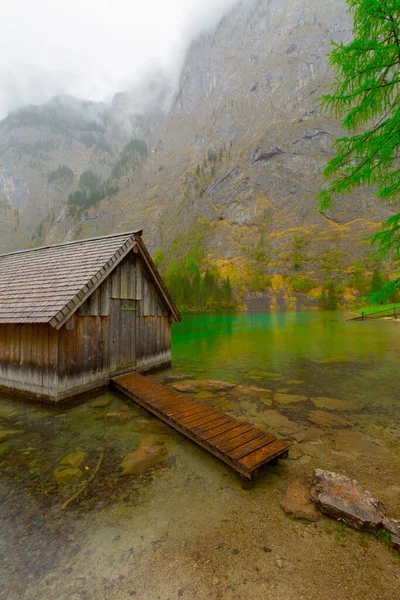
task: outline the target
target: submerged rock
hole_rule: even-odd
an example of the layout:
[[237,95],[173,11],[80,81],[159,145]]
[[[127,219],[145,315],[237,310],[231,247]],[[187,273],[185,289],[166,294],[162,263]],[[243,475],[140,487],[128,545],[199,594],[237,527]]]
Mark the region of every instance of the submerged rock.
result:
[[272,392],[270,389],[262,388],[255,386],[245,386],[239,385],[230,391],[230,395],[234,397],[235,399],[258,400],[262,401],[262,403],[268,406],[272,404]]
[[288,418],[277,411],[272,409],[269,409],[259,414],[259,417],[263,419],[263,421],[271,427],[279,430],[284,428],[291,432],[295,431],[299,431],[303,428],[294,422],[289,420]]
[[103,396],[98,397],[91,400],[87,402],[87,405],[91,408],[100,408],[108,406],[112,402],[114,398],[111,396],[107,395],[103,395]]
[[345,427],[351,425],[350,421],[340,416],[330,413],[322,411],[314,410],[308,414],[308,420],[313,423],[319,426],[326,427]]
[[171,428],[163,422],[159,420],[155,419],[138,418],[134,420],[130,427],[131,431],[137,432],[139,433],[143,432],[150,433],[158,433],[167,434],[171,432]]
[[60,462],[61,465],[74,468],[78,468],[86,457],[87,455],[86,453],[80,450],[77,450],[65,456]]
[[306,428],[299,431],[292,432],[289,437],[300,443],[303,442],[311,442],[318,441],[322,436],[324,432],[320,429],[312,427],[313,428]]
[[293,515],[298,518],[302,518],[311,521],[317,521],[320,516],[319,512],[312,501],[311,494],[311,485],[298,479],[296,479],[288,484],[284,497],[281,503],[282,508],[288,513]]
[[7,430],[1,430],[0,428],[0,442],[4,442],[13,437],[20,435],[24,433],[24,431],[20,430],[11,430],[13,429]]
[[120,476],[131,475],[138,475],[143,473],[152,467],[159,463],[164,462],[167,456],[167,451],[163,443],[157,443],[153,445],[143,445],[131,453],[126,456],[120,466]]
[[312,401],[317,408],[324,408],[334,410],[354,411],[360,409],[362,405],[358,404],[349,402],[338,399],[331,398],[325,397],[318,397],[314,398],[311,398]]
[[335,443],[336,450],[351,454],[367,454],[374,453],[379,449],[379,445],[370,439],[366,434],[361,431],[351,429],[340,431],[337,435]]
[[275,393],[274,396],[274,400],[279,403],[282,404],[287,404],[303,402],[307,401],[307,397],[302,395],[295,395],[284,393]]
[[136,417],[137,413],[128,412],[124,410],[123,412],[110,412],[104,415],[101,415],[101,418],[112,424],[124,424],[130,421]]
[[53,471],[53,476],[57,483],[61,486],[71,482],[79,480],[83,476],[83,472],[78,468],[66,467],[61,466],[57,468]]
[[10,449],[10,447],[8,443],[6,442],[2,442],[4,443],[0,443],[0,456],[7,453]]
[[3,406],[1,407],[0,408],[0,418],[7,419],[9,419],[15,417],[18,413],[17,409],[13,407]]
[[190,380],[173,384],[171,387],[178,391],[186,393],[190,393],[206,391],[211,392],[224,391],[235,388],[237,384],[216,380],[200,379],[198,380]]
[[375,531],[382,528],[386,513],[384,505],[380,501],[373,497],[371,493],[361,487],[356,480],[352,480],[344,476],[332,472],[316,469],[314,472],[311,495],[317,507],[324,513],[337,519],[341,519],[351,526],[357,529]]

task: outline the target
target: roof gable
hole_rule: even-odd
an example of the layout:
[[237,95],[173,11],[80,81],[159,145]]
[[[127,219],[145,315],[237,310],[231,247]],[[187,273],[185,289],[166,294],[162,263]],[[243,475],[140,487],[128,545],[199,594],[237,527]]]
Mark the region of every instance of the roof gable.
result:
[[0,256],[0,323],[50,323],[54,328],[76,310],[79,306],[96,288],[133,247],[136,243],[135,234],[139,239],[141,232],[126,233],[19,252]]

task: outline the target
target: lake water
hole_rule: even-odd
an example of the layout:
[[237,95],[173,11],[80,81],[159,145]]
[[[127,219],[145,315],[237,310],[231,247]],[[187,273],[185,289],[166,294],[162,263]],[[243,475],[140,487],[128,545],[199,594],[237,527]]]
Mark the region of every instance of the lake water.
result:
[[[377,540],[339,526],[325,517],[310,527],[287,516],[279,506],[287,483],[295,478],[309,478],[316,467],[337,471],[354,478],[385,502],[389,512],[400,519],[400,368],[400,323],[384,321],[347,322],[340,311],[265,314],[188,314],[173,329],[173,368],[150,376],[289,441],[290,459],[262,469],[253,491],[242,491],[237,475],[220,461],[146,413],[129,400],[113,391],[86,399],[74,405],[56,407],[35,405],[2,396],[0,400],[0,599],[99,600],[138,598],[145,600],[184,598],[200,600],[235,599],[319,600],[335,593],[335,599],[397,600],[399,563],[394,553]],[[118,470],[123,458],[142,444],[163,445],[166,455],[160,463],[143,473],[121,477]],[[70,453],[77,462],[76,477],[59,485],[55,477]],[[66,509],[60,507],[82,490]]]
[[[288,387],[309,396],[327,396],[352,401],[361,401],[367,408],[398,409],[400,401],[400,323],[384,321],[345,321],[346,314],[334,312],[303,312],[297,313],[249,314],[186,314],[182,324],[173,325],[173,370],[187,372],[196,376],[230,381],[263,387]],[[297,385],[286,383],[293,380],[302,382]]]

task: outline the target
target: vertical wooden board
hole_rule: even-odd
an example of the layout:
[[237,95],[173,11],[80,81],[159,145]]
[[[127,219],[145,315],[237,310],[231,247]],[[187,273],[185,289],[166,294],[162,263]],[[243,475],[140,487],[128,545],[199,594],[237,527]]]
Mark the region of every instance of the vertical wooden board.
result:
[[82,384],[85,385],[91,379],[92,361],[92,334],[91,325],[92,319],[89,317],[83,317],[83,354],[82,377],[83,379]]
[[52,370],[57,371],[58,367],[58,331],[53,328],[49,326],[48,332],[49,340],[49,366]]
[[128,280],[129,272],[128,265],[126,259],[125,259],[119,265],[121,281],[121,289],[120,298],[123,299],[127,299],[128,293]]
[[36,324],[35,328],[36,344],[36,357],[35,380],[39,389],[39,393],[42,393],[43,389],[43,329],[42,324]]
[[12,354],[11,359],[12,363],[18,365],[20,361],[21,336],[21,325],[17,324],[12,327]]
[[112,293],[111,297],[114,298],[120,298],[121,291],[120,278],[120,265],[118,265],[114,270],[112,274]]
[[137,258],[136,263],[136,299],[138,300],[142,300],[143,291],[142,287],[143,277],[142,267],[140,259]]
[[143,313],[146,317],[150,315],[150,292],[148,278],[148,274],[146,273],[144,274],[143,283]]
[[157,320],[157,328],[158,342],[157,349],[158,347],[158,352],[162,352],[164,350],[163,337],[163,326],[162,317],[158,315]]
[[104,376],[110,376],[110,316],[102,317],[102,342],[103,364],[103,370]]
[[110,308],[111,286],[111,275],[100,285],[100,307],[99,316],[108,316],[110,312]]
[[110,306],[109,337],[110,373],[115,372],[117,368],[118,356],[119,355],[118,346],[119,319],[120,315],[120,300],[116,299],[112,299]]
[[140,349],[140,357],[142,358],[145,354],[145,317],[141,316],[139,320],[139,329]]
[[86,317],[80,317],[75,319],[75,358],[76,372],[74,380],[77,386],[82,385],[84,380],[83,373],[83,369],[84,355],[83,351],[84,329],[84,324]]
[[94,316],[98,316],[100,313],[100,290],[98,287],[91,295],[89,299],[90,301],[90,308],[89,315]]
[[130,282],[129,297],[132,299],[136,299],[136,256],[131,251],[130,256]]
[[96,344],[93,349],[95,357],[94,362],[94,377],[98,378],[98,377],[103,371],[103,324],[102,319],[100,316],[95,319],[96,340]]
[[77,322],[76,324],[77,319],[74,319],[74,325],[72,329],[67,329],[67,369],[70,377],[75,378],[77,369],[75,352],[76,342],[76,336]]
[[[59,330],[58,333],[58,390],[63,391],[67,387],[69,379],[69,374],[67,371],[67,358],[68,332],[64,324]],[[87,317],[81,317],[82,320]]]
[[50,376],[49,357],[49,325],[43,325],[42,340],[42,345],[43,359],[42,363],[43,373],[43,394],[51,394]]
[[5,324],[0,324],[0,342],[1,340],[0,347],[0,363],[4,364],[5,360],[5,354],[7,335],[7,325]]
[[5,328],[4,334],[4,361],[6,364],[10,364],[11,360],[10,343],[10,326],[8,323]]

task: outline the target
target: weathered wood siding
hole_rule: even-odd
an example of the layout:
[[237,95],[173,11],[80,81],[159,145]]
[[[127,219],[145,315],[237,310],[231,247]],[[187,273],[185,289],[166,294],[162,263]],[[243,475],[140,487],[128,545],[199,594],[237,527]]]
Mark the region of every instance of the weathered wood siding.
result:
[[163,365],[168,365],[171,361],[171,325],[168,310],[154,285],[148,272],[140,261],[138,261],[136,270],[137,286],[137,322],[136,327],[137,335],[136,356],[137,370],[141,371]]
[[31,397],[42,397],[49,398],[57,395],[58,379],[58,332],[46,324],[0,324],[0,387],[10,391]]
[[58,331],[58,370],[57,401],[91,389],[103,386],[108,384],[110,371],[109,366],[109,342],[108,317],[100,316],[74,316]]

